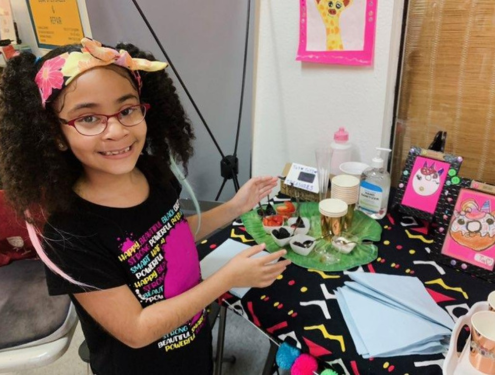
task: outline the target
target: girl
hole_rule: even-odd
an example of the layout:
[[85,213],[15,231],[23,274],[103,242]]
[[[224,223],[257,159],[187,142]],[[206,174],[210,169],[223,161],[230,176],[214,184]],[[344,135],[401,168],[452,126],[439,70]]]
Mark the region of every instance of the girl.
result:
[[[50,295],[69,294],[77,310],[90,352],[92,370],[97,375],[154,374],[210,374],[212,370],[211,336],[203,308],[233,287],[267,287],[285,269],[289,261],[273,262],[286,253],[281,251],[263,257],[253,258],[264,246],[254,246],[235,257],[214,275],[201,282],[198,257],[191,229],[196,230],[198,219],[195,215],[185,219],[179,207],[180,184],[171,171],[171,157],[181,162],[185,169],[192,154],[193,133],[171,80],[163,69],[167,66],[132,45],[120,44],[115,49],[104,47],[98,42],[85,38],[80,45],[70,45],[54,50],[38,61],[33,54],[23,53],[9,61],[4,73],[0,94],[0,171],[7,196],[17,211],[32,223],[36,222],[28,212],[38,208],[47,218],[39,254],[47,266],[47,281]],[[250,209],[276,185],[276,178],[264,177],[249,180],[230,201],[204,214],[196,239],[201,238]]]

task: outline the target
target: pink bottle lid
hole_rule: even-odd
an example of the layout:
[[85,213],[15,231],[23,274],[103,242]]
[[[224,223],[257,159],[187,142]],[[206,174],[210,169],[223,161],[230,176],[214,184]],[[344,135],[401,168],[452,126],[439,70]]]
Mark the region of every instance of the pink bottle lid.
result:
[[344,142],[348,141],[349,137],[349,133],[345,130],[345,127],[340,127],[338,131],[334,133],[334,140],[337,142]]

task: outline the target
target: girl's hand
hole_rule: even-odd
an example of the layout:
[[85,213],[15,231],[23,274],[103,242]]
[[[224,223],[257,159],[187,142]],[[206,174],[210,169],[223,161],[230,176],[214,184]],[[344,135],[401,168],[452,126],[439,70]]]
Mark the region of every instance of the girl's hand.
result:
[[277,177],[266,176],[262,177],[258,177],[252,178],[244,184],[234,197],[233,197],[229,203],[234,207],[237,212],[237,216],[239,216],[246,212],[250,211],[254,207],[264,198],[268,195],[277,184]]
[[282,257],[286,254],[286,250],[280,250],[274,253],[267,255],[256,257],[253,256],[265,249],[265,244],[260,244],[252,247],[243,251],[229,261],[221,270],[227,279],[229,289],[236,287],[257,287],[262,288],[271,285],[280,274],[281,274],[292,261],[286,259],[276,262],[276,260]]

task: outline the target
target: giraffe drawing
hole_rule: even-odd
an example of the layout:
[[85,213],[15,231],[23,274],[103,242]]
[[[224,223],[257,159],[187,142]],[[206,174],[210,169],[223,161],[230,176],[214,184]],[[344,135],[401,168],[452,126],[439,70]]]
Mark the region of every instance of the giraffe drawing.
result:
[[327,38],[326,39],[326,49],[330,51],[337,50],[343,50],[344,48],[341,37],[340,22],[340,14],[351,5],[353,0],[315,0],[319,12],[325,25]]

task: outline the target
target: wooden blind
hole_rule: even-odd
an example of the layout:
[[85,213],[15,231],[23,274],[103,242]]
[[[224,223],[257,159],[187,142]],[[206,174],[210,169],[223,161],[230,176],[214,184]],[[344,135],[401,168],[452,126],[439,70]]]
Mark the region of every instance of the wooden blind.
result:
[[437,131],[442,130],[447,131],[447,141],[445,152],[463,156],[464,162],[460,171],[460,176],[495,184],[495,4],[495,0],[410,0],[407,20],[403,70],[399,95],[399,101],[395,132],[395,138],[393,160],[393,182],[396,187],[406,157],[411,146],[428,147]]

